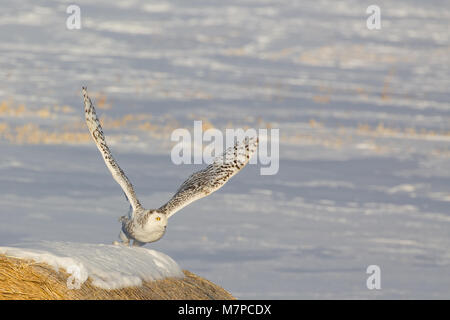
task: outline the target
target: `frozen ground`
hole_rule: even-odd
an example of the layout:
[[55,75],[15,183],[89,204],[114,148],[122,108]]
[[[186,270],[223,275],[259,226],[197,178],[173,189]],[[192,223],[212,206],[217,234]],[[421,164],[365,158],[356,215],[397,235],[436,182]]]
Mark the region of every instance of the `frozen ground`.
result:
[[[69,31],[65,26],[67,1],[1,1],[0,35],[0,247],[45,240],[108,244],[118,236],[118,218],[129,210],[119,186],[112,179],[88,135],[83,120],[80,86],[87,85],[97,104],[112,151],[134,185],[145,207],[159,207],[198,166],[190,165],[175,166],[170,160],[170,133],[177,127],[193,128],[193,119],[221,129],[240,126],[280,128],[280,171],[274,176],[260,176],[258,166],[248,166],[218,192],[189,206],[171,218],[166,234],[160,241],[145,247],[169,254],[179,265],[220,285],[239,298],[450,298],[450,121],[449,32],[450,10],[448,1],[376,1],[381,8],[382,30],[371,31],[366,28],[366,3],[359,1],[257,1],[243,0],[212,4],[208,1],[139,2],[135,1],[76,1],[81,8],[82,29]],[[374,264],[381,266],[381,290],[366,289],[366,266]]]

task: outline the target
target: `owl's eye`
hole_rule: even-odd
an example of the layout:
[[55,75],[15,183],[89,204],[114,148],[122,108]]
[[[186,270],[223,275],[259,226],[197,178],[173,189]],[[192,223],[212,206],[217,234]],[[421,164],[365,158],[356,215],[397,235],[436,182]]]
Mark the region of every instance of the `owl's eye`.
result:
[[156,220],[159,221],[162,219],[160,217],[156,217]]

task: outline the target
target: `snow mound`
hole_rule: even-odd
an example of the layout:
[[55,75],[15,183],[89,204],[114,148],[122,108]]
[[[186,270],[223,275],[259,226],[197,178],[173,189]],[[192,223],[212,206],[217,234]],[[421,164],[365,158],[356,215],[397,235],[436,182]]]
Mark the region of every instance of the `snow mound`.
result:
[[175,278],[180,278],[184,277],[182,270],[172,258],[160,252],[140,247],[131,247],[111,245],[64,242],[54,242],[45,241],[18,247],[0,247],[0,253],[12,257],[31,260],[48,264],[57,271],[61,268],[71,275],[67,283],[70,288],[77,288],[90,277],[93,285],[103,289],[116,289],[133,286],[141,286],[143,281],[151,281],[170,277]]

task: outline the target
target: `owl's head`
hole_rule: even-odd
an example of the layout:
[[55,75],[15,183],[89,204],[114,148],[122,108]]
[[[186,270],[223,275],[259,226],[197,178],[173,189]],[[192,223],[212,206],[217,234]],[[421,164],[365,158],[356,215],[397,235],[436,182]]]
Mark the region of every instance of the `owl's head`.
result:
[[145,221],[141,231],[135,231],[135,238],[142,242],[153,242],[159,240],[164,234],[166,229],[167,223],[167,216],[163,213],[153,209],[145,211]]
[[165,228],[167,224],[167,216],[166,214],[154,209],[149,209],[146,214],[147,220],[146,224],[149,224],[156,227],[161,227]]

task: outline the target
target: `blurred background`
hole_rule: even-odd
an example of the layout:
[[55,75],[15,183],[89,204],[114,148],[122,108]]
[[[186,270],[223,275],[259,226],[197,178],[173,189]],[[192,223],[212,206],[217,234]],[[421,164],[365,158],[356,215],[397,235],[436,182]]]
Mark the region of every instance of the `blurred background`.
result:
[[[177,128],[193,129],[193,120],[203,120],[204,127],[221,129],[243,127],[280,129],[280,171],[274,176],[260,176],[258,166],[248,166],[217,193],[196,202],[174,215],[162,240],[145,247],[165,252],[185,268],[222,286],[238,298],[254,299],[375,298],[450,298],[450,174],[449,35],[450,5],[448,1],[336,1],[250,0],[228,1],[63,1],[1,0],[0,25],[0,246],[44,240],[103,243],[115,241],[120,227],[117,218],[127,212],[128,206],[121,191],[108,172],[85,128],[80,86],[87,85],[98,111],[111,150],[129,177],[145,207],[154,209],[166,202],[188,175],[199,167],[192,165],[174,165],[170,159],[170,133]],[[366,289],[366,267],[377,264],[381,270],[381,290]],[[368,30],[366,8],[375,3],[381,11],[381,30]],[[81,29],[68,30],[66,9],[71,3],[80,6]]]

